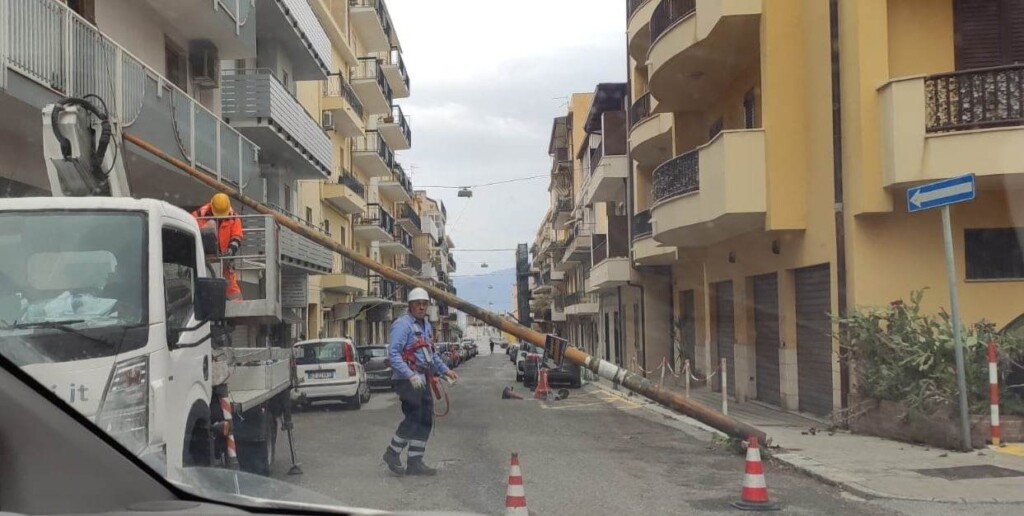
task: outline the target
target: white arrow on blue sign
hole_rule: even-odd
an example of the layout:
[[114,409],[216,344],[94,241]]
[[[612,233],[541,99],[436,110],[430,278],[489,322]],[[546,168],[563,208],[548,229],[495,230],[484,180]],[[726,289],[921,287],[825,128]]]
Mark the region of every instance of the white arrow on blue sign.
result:
[[916,187],[909,188],[906,192],[908,212],[914,212],[975,199],[975,174],[968,174]]

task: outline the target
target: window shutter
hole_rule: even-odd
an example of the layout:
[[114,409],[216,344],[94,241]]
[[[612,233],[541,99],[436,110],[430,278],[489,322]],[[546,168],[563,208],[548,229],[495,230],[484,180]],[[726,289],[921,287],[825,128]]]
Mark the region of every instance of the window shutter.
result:
[[1003,0],[1004,12],[1003,20],[1009,33],[1008,42],[1009,59],[1004,64],[1024,63],[1024,0]]
[[[955,65],[958,70],[981,68],[1003,64],[1001,46],[1003,40],[1000,36],[1001,32],[1001,0],[954,0],[954,25]],[[1013,0],[1014,4],[1020,3]]]

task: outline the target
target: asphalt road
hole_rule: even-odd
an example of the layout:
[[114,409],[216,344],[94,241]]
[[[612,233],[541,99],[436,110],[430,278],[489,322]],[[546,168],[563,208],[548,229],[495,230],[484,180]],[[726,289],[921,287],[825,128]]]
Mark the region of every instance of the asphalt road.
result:
[[[487,356],[487,351],[457,369],[463,378],[450,391],[452,406],[449,416],[439,419],[427,449],[426,460],[440,469],[438,477],[391,477],[380,458],[401,416],[396,396],[390,392],[375,391],[370,402],[357,411],[338,404],[317,405],[295,416],[296,444],[304,475],[287,477],[286,448],[280,447],[274,476],[330,497],[346,505],[389,510],[439,510],[503,514],[510,453],[519,451],[529,512],[541,515],[610,514],[693,514],[737,512],[728,505],[739,498],[745,458],[719,448],[705,432],[674,421],[589,385],[574,391],[569,399],[555,402],[500,400],[501,388],[515,384],[513,366],[503,353]],[[779,501],[785,514],[894,514],[889,507],[849,497],[800,473],[767,464],[766,476],[772,499]]]

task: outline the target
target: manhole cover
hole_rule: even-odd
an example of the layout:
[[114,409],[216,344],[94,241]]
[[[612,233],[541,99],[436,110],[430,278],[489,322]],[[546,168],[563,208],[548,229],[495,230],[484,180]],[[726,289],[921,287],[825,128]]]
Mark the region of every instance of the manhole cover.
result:
[[943,468],[919,469],[914,471],[924,475],[952,480],[1016,477],[1024,476],[1024,471],[1020,471],[991,465],[976,465],[972,466],[966,466]]

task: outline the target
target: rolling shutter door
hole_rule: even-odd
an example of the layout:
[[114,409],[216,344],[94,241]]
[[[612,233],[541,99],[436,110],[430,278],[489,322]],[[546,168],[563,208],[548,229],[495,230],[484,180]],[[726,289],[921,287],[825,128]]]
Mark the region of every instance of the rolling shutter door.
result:
[[[735,333],[733,295],[733,281],[726,281],[713,284],[716,305],[715,330],[715,347],[717,351],[718,361],[713,365],[713,369],[719,365],[722,358],[726,359],[728,375],[727,381],[729,393],[734,395],[735,387],[735,363],[734,359]],[[720,391],[720,380],[714,382],[713,386]]]
[[1024,62],[1024,0],[954,0],[954,30],[955,64],[957,70],[976,69]]
[[830,273],[829,264],[795,270],[796,307],[799,410],[818,415],[829,415],[833,408],[833,363],[832,342],[829,334],[831,329],[830,312]]
[[778,281],[776,273],[754,277],[755,333],[757,400],[776,405],[781,405],[780,388],[779,358]]

